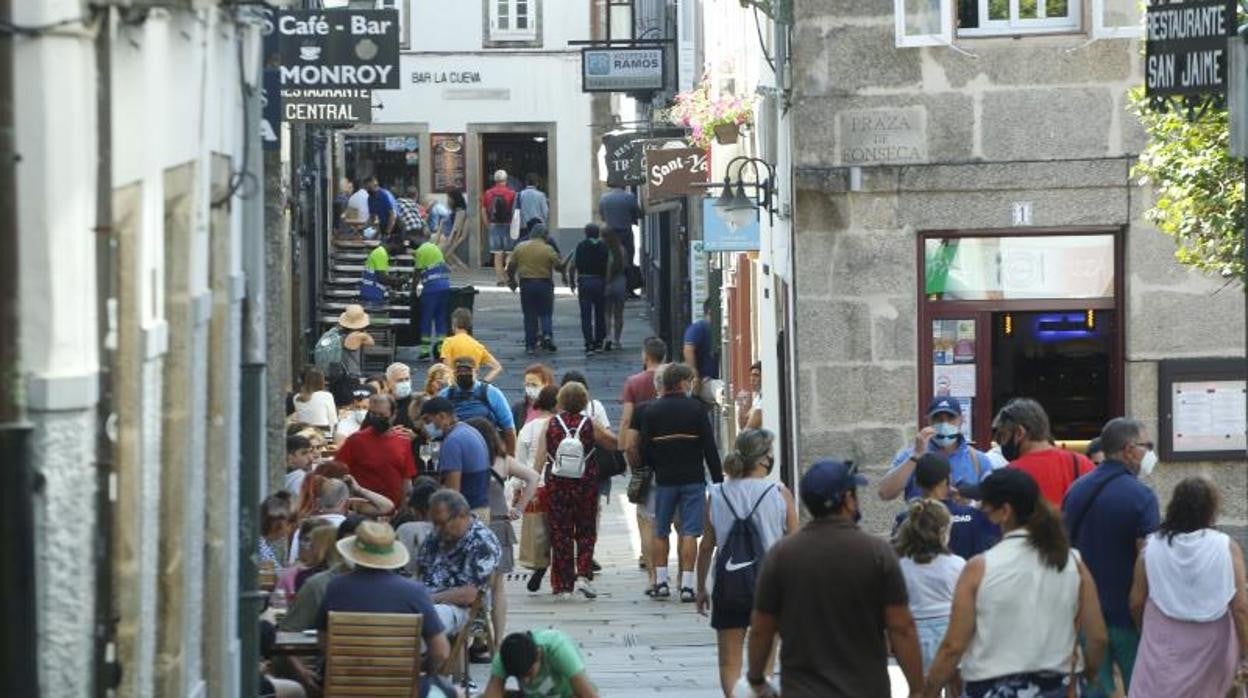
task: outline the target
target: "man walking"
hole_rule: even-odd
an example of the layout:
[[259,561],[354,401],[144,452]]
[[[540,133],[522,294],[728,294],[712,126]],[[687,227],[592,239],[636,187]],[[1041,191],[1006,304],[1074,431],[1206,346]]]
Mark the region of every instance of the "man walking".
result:
[[[643,341],[643,370],[627,378],[621,391],[620,400],[622,407],[620,426],[620,449],[628,455],[631,469],[640,466],[640,456],[636,446],[637,431],[633,429],[634,415],[636,408],[657,398],[655,371],[665,360],[667,352],[667,344],[657,337],[649,337]],[[641,543],[641,565],[652,569],[650,564],[653,536],[653,512],[643,504],[637,504],[636,515]],[[651,589],[654,583],[651,579]]]
[[906,501],[919,496],[921,489],[915,478],[916,465],[924,454],[939,454],[946,459],[951,469],[950,478],[954,487],[977,484],[993,468],[987,455],[971,446],[962,434],[963,419],[959,402],[955,398],[938,396],[932,400],[927,411],[928,426],[920,428],[912,445],[899,451],[893,460],[890,471],[880,480],[878,491],[880,499],[893,500],[904,491]]
[[801,480],[799,494],[813,519],[798,532],[780,540],[770,550],[759,573],[755,605],[750,624],[748,681],[757,696],[775,695],[766,682],[769,660],[777,632],[781,636],[780,673],[784,698],[850,698],[891,695],[888,668],[890,646],[908,682],[910,695],[919,695],[923,685],[920,648],[901,567],[887,541],[858,530],[857,521],[862,517],[857,490],[868,483],[851,463],[827,460],[814,463]]
[[694,571],[698,537],[702,535],[706,500],[706,471],[715,483],[723,482],[722,467],[714,435],[705,409],[697,400],[687,396],[692,387],[694,376],[692,369],[682,364],[672,364],[665,369],[662,380],[664,395],[650,404],[640,416],[639,431],[641,458],[653,467],[656,487],[654,533],[651,562],[657,577],[650,596],[656,599],[670,598],[668,567],[669,545],[668,537],[674,516],[679,508],[678,559],[680,574],[680,600],[689,604],[696,601]]
[[455,384],[443,390],[439,396],[447,399],[453,407],[456,417],[461,421],[466,421],[475,417],[482,417],[491,421],[498,430],[509,453],[514,454],[517,432],[510,406],[504,393],[496,386],[478,381],[477,376],[477,365],[471,357],[462,357],[455,360],[454,367]]
[[578,293],[581,326],[586,355],[592,355],[601,348],[606,335],[605,318],[605,279],[609,257],[607,247],[600,239],[600,228],[591,222],[584,227],[585,238],[578,244],[573,253],[573,262],[569,276],[569,286]]
[[1035,480],[1044,498],[1056,508],[1060,506],[1067,491],[1075,480],[1094,469],[1094,465],[1085,455],[1057,448],[1051,442],[1050,422],[1046,412],[1037,401],[1027,398],[1014,398],[997,413],[993,423],[993,433],[1003,455],[1011,467],[1024,471]]
[[453,367],[460,358],[471,358],[480,369],[485,371],[483,381],[491,384],[503,370],[502,366],[483,344],[472,336],[472,312],[466,308],[458,308],[451,313],[451,334],[443,342],[440,349],[442,363]]
[[1076,481],[1067,492],[1062,506],[1064,522],[1073,546],[1078,549],[1095,582],[1109,637],[1108,655],[1089,696],[1110,696],[1115,690],[1113,666],[1118,665],[1124,689],[1128,693],[1140,637],[1129,611],[1128,598],[1137,557],[1148,535],[1158,529],[1160,521],[1157,495],[1137,478],[1150,474],[1158,460],[1141,421],[1121,416],[1110,421],[1102,429],[1100,440],[1106,459],[1089,474]]
[[621,185],[616,185],[607,190],[600,199],[598,208],[599,216],[604,222],[606,226],[618,232],[625,252],[625,267],[633,267],[635,247],[633,227],[640,220],[642,212],[636,196]]
[[556,250],[546,242],[548,231],[544,225],[535,225],[530,234],[530,239],[517,245],[507,264],[508,285],[514,290],[519,287],[524,326],[526,354],[533,356],[539,345],[551,352],[558,350],[553,341],[552,319],[554,295],[554,284],[552,275],[555,270],[563,271],[565,265]]
[[[978,509],[961,503],[953,497],[950,480],[951,466],[949,460],[941,453],[926,453],[920,457],[913,469],[912,480],[918,488],[920,497],[940,501],[946,506],[951,516],[948,547],[952,553],[967,560],[983,552],[994,545],[1001,537],[999,527],[994,524]],[[897,515],[893,528],[894,533],[909,513],[904,511]]]
[[707,299],[703,305],[701,318],[694,322],[686,329],[683,339],[683,360],[696,372],[693,386],[694,394],[710,406],[716,404],[719,380],[719,360],[713,342],[712,321],[714,308],[712,300]]
[[541,178],[535,173],[528,173],[525,178],[525,187],[517,196],[517,207],[522,215],[520,219],[522,226],[527,226],[531,221],[536,220],[544,225],[548,224],[549,216],[549,203],[546,195],[539,187]]
[[493,257],[498,286],[506,285],[505,269],[508,255],[512,250],[512,242],[509,231],[515,204],[516,193],[507,185],[508,175],[506,171],[500,169],[493,174],[494,185],[483,193],[481,199],[481,220],[487,227],[489,247]]

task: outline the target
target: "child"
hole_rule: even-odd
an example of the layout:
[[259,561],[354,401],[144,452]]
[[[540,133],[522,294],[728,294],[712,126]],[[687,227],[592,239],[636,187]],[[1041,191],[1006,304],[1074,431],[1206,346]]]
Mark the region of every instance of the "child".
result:
[[[910,609],[915,619],[923,661],[923,669],[926,673],[942,641],[947,628],[956,582],[965,564],[965,560],[949,552],[948,545],[951,523],[951,515],[943,503],[935,499],[919,498],[910,502],[907,516],[894,534],[893,545],[898,554],[908,593]],[[948,686],[946,695],[960,695],[960,687]]]

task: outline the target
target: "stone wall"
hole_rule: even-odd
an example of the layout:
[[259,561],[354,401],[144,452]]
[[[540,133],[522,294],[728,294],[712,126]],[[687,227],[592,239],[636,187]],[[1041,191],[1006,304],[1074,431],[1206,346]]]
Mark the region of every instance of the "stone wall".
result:
[[[793,149],[795,166],[796,222],[794,237],[799,455],[802,465],[822,456],[853,458],[876,480],[915,432],[918,406],[917,322],[918,232],[932,230],[1002,229],[1012,226],[1011,203],[1025,200],[1033,205],[1032,227],[1102,227],[1126,229],[1126,409],[1156,427],[1156,361],[1171,357],[1244,355],[1244,298],[1242,292],[1184,270],[1173,260],[1173,243],[1141,220],[1150,195],[1130,180],[1129,169],[1146,136],[1126,107],[1126,91],[1142,81],[1138,44],[1130,40],[1089,41],[1086,35],[957,40],[958,48],[894,48],[892,3],[848,3],[843,0],[796,0],[797,28],[794,49]],[[847,111],[917,108],[922,128],[920,158],[907,164],[867,164],[853,174],[842,159],[840,140]],[[1164,500],[1179,477],[1196,471],[1211,474],[1224,486],[1227,520],[1244,521],[1246,497],[1243,464],[1161,465],[1153,478]],[[869,528],[885,531],[898,503],[884,503],[872,494],[862,498]]]

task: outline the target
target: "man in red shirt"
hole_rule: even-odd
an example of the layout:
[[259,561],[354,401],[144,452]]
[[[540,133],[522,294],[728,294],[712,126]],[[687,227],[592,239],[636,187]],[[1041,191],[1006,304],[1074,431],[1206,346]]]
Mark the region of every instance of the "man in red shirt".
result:
[[[667,349],[666,343],[658,337],[649,337],[643,341],[643,370],[626,379],[620,397],[622,408],[620,427],[620,447],[628,456],[630,463],[638,464],[639,452],[635,447],[639,434],[632,428],[633,416],[638,406],[653,400],[657,397],[655,382],[655,371],[665,360]],[[653,512],[643,503],[636,507],[636,518],[639,530],[642,554],[640,560],[641,566],[649,568],[650,553],[653,536]],[[654,573],[651,568],[649,589],[654,586]]]
[[406,501],[412,480],[417,474],[409,436],[406,430],[391,427],[394,409],[393,397],[384,393],[370,397],[368,412],[361,429],[346,439],[334,458],[349,467],[351,474],[360,486],[382,494],[398,505]]
[[1037,401],[1027,398],[1014,398],[997,413],[993,423],[993,434],[1010,466],[1026,472],[1037,482],[1042,495],[1058,510],[1067,491],[1075,480],[1094,469],[1095,465],[1085,455],[1057,448],[1052,444],[1049,419],[1043,407]]
[[505,286],[507,279],[505,272],[507,257],[511,251],[513,242],[510,236],[510,226],[515,206],[516,192],[507,185],[508,175],[506,171],[500,169],[493,174],[494,185],[483,193],[481,199],[481,222],[487,227],[490,250],[493,256],[498,286]]

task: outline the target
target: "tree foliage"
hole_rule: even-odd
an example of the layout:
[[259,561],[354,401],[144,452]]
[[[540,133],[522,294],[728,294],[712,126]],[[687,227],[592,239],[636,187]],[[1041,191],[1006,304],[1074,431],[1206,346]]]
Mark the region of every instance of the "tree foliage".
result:
[[1229,116],[1226,109],[1209,107],[1189,119],[1188,111],[1181,109],[1160,110],[1151,108],[1140,87],[1131,94],[1132,106],[1151,138],[1133,171],[1143,182],[1152,185],[1156,195],[1155,205],[1145,214],[1148,221],[1176,241],[1176,259],[1184,265],[1230,280],[1245,281],[1244,245],[1245,241],[1245,191],[1243,162],[1229,155]]

